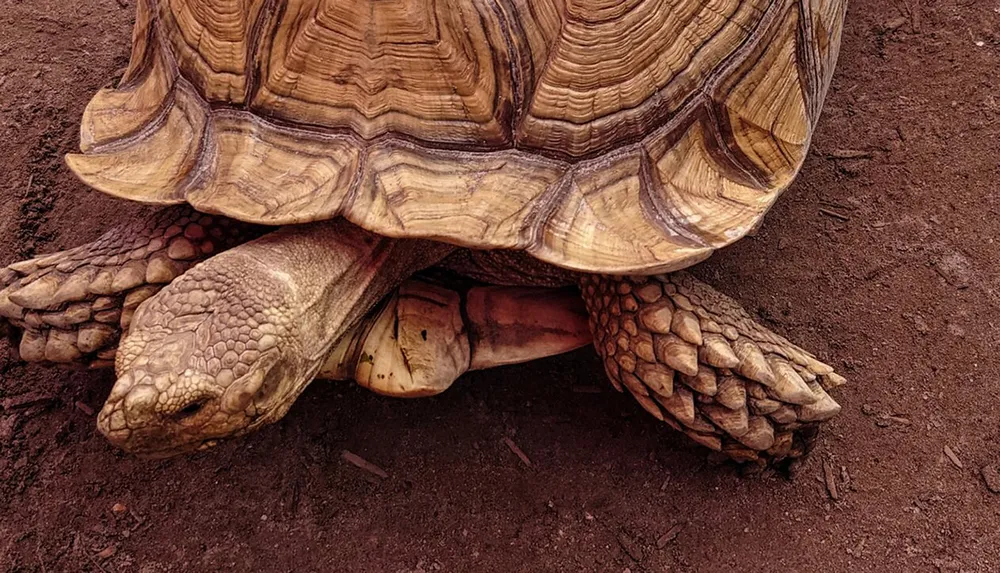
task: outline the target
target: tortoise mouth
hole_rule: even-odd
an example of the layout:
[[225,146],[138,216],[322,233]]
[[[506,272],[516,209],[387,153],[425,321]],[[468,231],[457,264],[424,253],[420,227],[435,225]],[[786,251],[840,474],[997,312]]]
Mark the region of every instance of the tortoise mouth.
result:
[[181,455],[207,451],[225,440],[221,438],[212,438],[203,440],[187,445],[178,446],[149,450],[133,450],[131,453],[140,459],[152,461],[173,458]]
[[217,435],[197,436],[178,432],[176,428],[165,428],[161,425],[111,430],[109,422],[109,414],[103,410],[97,422],[97,429],[107,438],[111,445],[141,459],[150,460],[164,459],[208,450],[226,439],[229,435]]

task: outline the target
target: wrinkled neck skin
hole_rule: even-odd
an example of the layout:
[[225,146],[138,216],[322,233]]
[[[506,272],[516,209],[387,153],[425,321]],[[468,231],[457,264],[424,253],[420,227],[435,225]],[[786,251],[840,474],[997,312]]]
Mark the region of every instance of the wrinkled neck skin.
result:
[[456,248],[438,243],[381,237],[341,220],[287,227],[220,254],[196,266],[140,306],[119,349],[116,366],[119,378],[99,417],[98,427],[115,445],[143,457],[165,457],[214,445],[218,439],[244,434],[281,418],[317,373],[336,342],[393,289],[413,273],[437,263]]
[[295,304],[290,305],[289,322],[295,333],[294,340],[304,361],[299,384],[292,388],[285,402],[289,405],[316,376],[335,344],[397,286],[416,272],[437,263],[456,248],[447,245],[425,241],[393,239],[373,234],[341,221],[337,223],[318,223],[314,228],[281,230],[265,238],[241,255],[254,257],[279,280],[292,288]]

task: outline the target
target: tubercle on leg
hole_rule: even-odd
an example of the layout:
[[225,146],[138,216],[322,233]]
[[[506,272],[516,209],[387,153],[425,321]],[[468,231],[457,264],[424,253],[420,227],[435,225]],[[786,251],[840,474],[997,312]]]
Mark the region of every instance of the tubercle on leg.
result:
[[112,229],[93,242],[63,251],[12,264],[0,271],[0,321],[22,332],[17,348],[22,360],[79,365],[95,368],[112,366],[118,341],[138,305],[192,266],[216,253],[261,234],[265,229],[217,216],[201,214],[188,207],[171,207],[155,213],[150,219],[126,224]]
[[832,368],[790,342],[753,321],[738,303],[682,271],[664,275],[631,278],[586,276],[581,279],[582,290],[589,309],[598,352],[602,355],[607,373],[620,392],[627,389],[648,412],[699,443],[734,460],[761,465],[802,456],[812,447],[818,423],[834,416],[840,408],[827,392],[845,382]]

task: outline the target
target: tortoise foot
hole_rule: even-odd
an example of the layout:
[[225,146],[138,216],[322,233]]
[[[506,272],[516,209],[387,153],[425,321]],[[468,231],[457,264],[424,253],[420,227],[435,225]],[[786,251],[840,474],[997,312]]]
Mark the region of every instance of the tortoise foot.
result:
[[0,329],[7,329],[21,357],[25,361],[74,364],[95,368],[112,366],[118,341],[138,305],[196,263],[259,232],[245,225],[220,217],[202,215],[187,207],[174,207],[158,212],[148,220],[134,222],[115,227],[93,242],[67,250],[16,263],[0,270]]
[[760,467],[785,465],[805,455],[815,443],[818,424],[835,416],[841,408],[826,391],[845,383],[844,379],[808,353],[754,321],[738,303],[682,271],[665,275],[632,278],[592,276],[582,278],[582,289],[590,314],[597,349],[603,358],[608,375],[619,392],[626,388],[648,412],[702,445],[730,459]]

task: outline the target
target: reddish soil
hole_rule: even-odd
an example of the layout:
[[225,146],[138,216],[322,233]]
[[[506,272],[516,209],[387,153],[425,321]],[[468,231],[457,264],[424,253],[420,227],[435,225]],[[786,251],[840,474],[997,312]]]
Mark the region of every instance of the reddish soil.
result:
[[[346,385],[315,384],[278,425],[195,456],[150,463],[118,453],[95,431],[95,415],[112,383],[111,373],[76,373],[0,360],[0,571],[139,571],[248,570],[271,571],[733,571],[1000,571],[1000,495],[990,492],[980,468],[1000,462],[1000,360],[997,356],[1000,292],[1000,95],[1000,4],[989,0],[852,0],[839,68],[807,167],[759,232],[694,271],[741,301],[770,326],[835,364],[852,382],[836,393],[844,412],[826,427],[817,449],[792,481],[771,475],[746,480],[731,467],[706,465],[704,454],[609,388],[592,351],[469,376],[440,397],[415,401],[388,400]],[[77,123],[87,99],[127,62],[133,0],[0,0],[0,246],[0,264],[88,241],[123,217],[141,216],[139,208],[108,199],[74,181],[60,159],[77,145]],[[390,476],[382,480],[342,461],[345,448],[382,467]],[[824,462],[833,469],[840,499],[833,500],[822,480]],[[533,462],[528,468],[504,444],[511,437]],[[573,392],[580,387],[601,388],[601,394]]]

